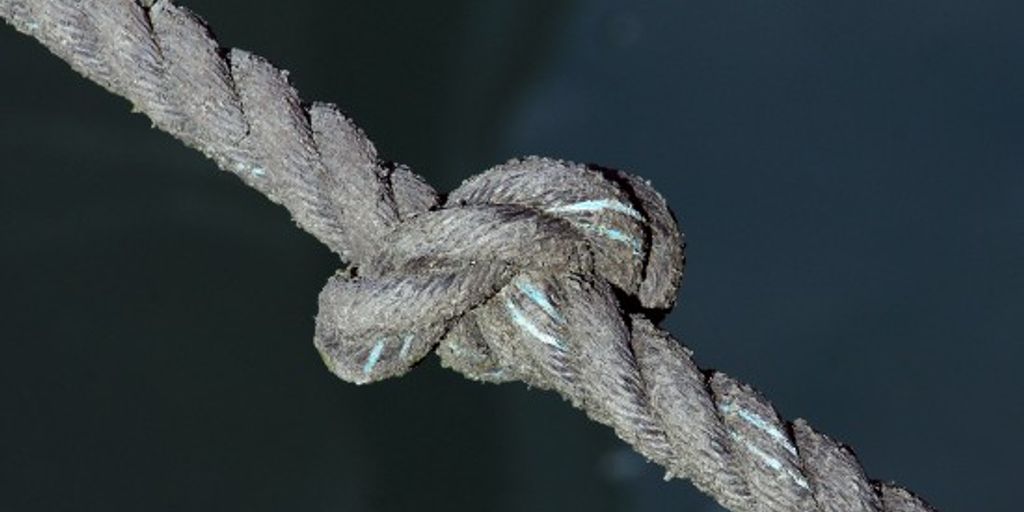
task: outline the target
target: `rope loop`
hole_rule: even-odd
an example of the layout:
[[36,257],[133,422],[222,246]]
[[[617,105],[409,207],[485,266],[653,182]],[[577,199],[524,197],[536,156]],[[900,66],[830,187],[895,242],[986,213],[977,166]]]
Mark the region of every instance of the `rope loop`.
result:
[[584,352],[583,344],[593,339],[592,330],[621,331],[625,312],[671,309],[683,274],[683,240],[663,198],[648,183],[625,173],[535,157],[503,164],[469,180],[449,195],[446,206],[410,217],[388,234],[377,252],[354,271],[332,277],[321,294],[315,342],[330,370],[345,380],[361,384],[403,374],[440,343],[438,351],[444,364],[474,379],[498,382],[518,379],[543,387],[561,372],[558,361]]

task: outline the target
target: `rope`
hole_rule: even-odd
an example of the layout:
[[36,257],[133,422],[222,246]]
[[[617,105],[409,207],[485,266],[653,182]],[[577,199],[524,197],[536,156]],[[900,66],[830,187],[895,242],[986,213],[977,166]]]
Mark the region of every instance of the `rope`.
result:
[[284,72],[246,51],[221,49],[199,17],[167,0],[0,0],[0,15],[15,28],[39,40],[81,74],[129,100],[158,127],[200,151],[291,212],[296,223],[351,263],[346,272],[333,275],[320,295],[314,342],[329,369],[346,381],[362,384],[401,375],[434,350],[444,365],[474,380],[499,383],[517,380],[557,392],[597,421],[607,425],[642,455],[667,469],[666,478],[684,477],[732,511],[835,511],[902,512],[934,510],[919,498],[894,484],[868,480],[851,450],[799,420],[783,422],[768,401],[750,387],[718,371],[701,371],[688,350],[651,321],[671,310],[684,272],[683,238],[664,200],[646,181],[622,172],[534,157],[505,163],[467,181],[441,202],[432,188],[408,169],[379,159],[369,138],[331,104],[302,104]]

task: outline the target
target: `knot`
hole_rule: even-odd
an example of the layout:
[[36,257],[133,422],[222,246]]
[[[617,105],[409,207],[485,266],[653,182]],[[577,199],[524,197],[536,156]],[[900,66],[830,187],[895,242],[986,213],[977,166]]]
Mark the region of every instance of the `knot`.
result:
[[538,158],[511,161],[470,179],[448,196],[445,206],[410,217],[385,236],[379,250],[358,267],[333,276],[320,294],[315,343],[329,369],[348,382],[365,383],[403,374],[436,347],[443,363],[473,379],[495,382],[519,380],[544,388],[559,387],[551,380],[568,378],[568,361],[593,349],[593,339],[627,340],[629,315],[665,311],[672,307],[683,274],[683,239],[664,200],[646,181],[622,172]]

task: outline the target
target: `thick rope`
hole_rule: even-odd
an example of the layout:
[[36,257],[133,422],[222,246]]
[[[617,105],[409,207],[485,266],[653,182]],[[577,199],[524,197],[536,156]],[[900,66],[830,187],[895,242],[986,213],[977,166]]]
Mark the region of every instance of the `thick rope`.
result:
[[314,341],[330,370],[346,380],[360,384],[402,374],[435,349],[445,365],[474,380],[502,382],[517,380],[557,392],[667,471],[667,477],[686,477],[732,511],[859,511],[896,512],[933,510],[919,498],[896,485],[868,480],[851,450],[800,421],[782,422],[766,398],[721,372],[699,370],[688,351],[648,318],[665,314],[674,304],[684,265],[682,236],[663,198],[645,181],[621,172],[537,158],[513,161],[468,180],[440,205],[432,188],[405,168],[380,161],[368,138],[331,104],[302,105],[285,72],[242,50],[222,50],[199,18],[168,0],[0,0],[0,15],[17,29],[36,38],[80,73],[129,100],[157,126],[199,150],[290,211],[297,223],[351,263],[347,272],[332,277],[321,294]]

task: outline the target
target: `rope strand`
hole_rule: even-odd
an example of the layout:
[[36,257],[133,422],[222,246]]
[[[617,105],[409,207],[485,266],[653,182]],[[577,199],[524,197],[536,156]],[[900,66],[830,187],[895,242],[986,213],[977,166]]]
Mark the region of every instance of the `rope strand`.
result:
[[297,224],[352,264],[348,273],[332,276],[321,295],[314,342],[331,371],[348,381],[361,384],[403,374],[433,350],[445,365],[476,381],[499,382],[518,381],[556,391],[595,420],[607,425],[642,455],[668,469],[666,477],[685,477],[731,511],[826,511],[909,512],[934,510],[919,498],[897,485],[868,480],[851,450],[800,421],[783,422],[768,401],[751,388],[720,372],[700,370],[687,349],[647,318],[672,308],[684,270],[683,238],[663,198],[646,182],[627,173],[538,158],[511,161],[463,183],[442,206],[433,188],[407,169],[381,160],[366,135],[331,104],[303,105],[284,72],[246,51],[221,48],[201,19],[168,0],[0,0],[0,17],[40,42],[86,77],[128,100],[158,127],[183,141],[290,211]]

